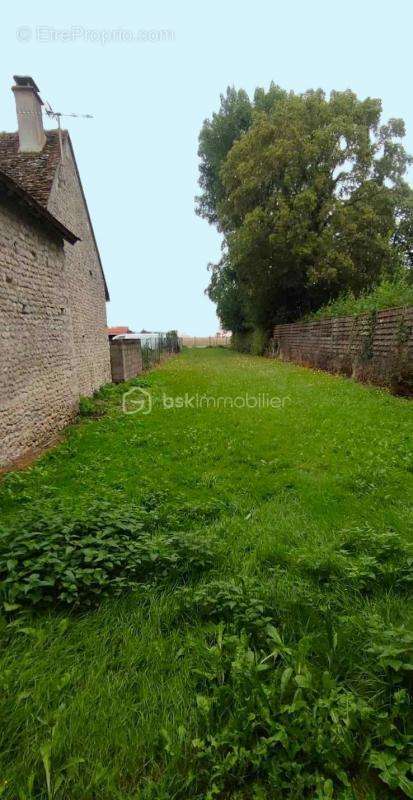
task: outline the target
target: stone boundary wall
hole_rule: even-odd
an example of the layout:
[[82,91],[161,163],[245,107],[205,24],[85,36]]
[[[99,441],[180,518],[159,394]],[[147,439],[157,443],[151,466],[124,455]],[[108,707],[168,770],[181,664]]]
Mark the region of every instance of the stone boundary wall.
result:
[[397,394],[409,395],[413,394],[413,307],[407,308],[396,308],[364,313],[358,316],[350,316],[279,325],[274,327],[269,354],[283,360],[332,372],[343,374],[356,379],[388,387]]
[[110,342],[110,356],[112,376],[112,381],[116,383],[126,381],[136,376],[141,373],[143,368],[141,345],[140,340],[118,340]]

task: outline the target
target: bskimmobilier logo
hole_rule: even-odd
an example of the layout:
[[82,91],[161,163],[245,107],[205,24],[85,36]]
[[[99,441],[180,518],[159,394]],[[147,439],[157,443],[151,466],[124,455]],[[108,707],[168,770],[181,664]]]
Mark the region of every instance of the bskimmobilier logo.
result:
[[185,409],[214,409],[218,410],[229,409],[242,410],[240,409],[259,410],[268,409],[283,410],[288,402],[292,400],[289,396],[272,396],[264,393],[260,393],[256,395],[248,393],[234,396],[218,396],[195,393],[186,393],[182,395],[174,396],[164,394],[153,397],[149,391],[141,387],[134,387],[124,393],[122,400],[122,409],[124,413],[130,415],[139,413],[145,415],[150,414],[155,406],[164,410]]
[[131,415],[133,414],[140,413],[144,415],[150,414],[152,410],[152,396],[148,391],[141,387],[133,387],[122,395],[122,407],[123,413]]

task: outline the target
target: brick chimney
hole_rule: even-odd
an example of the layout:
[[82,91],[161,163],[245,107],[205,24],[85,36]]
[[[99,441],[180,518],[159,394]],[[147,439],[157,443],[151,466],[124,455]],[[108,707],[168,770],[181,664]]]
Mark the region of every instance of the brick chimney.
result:
[[18,125],[19,141],[19,152],[41,152],[46,142],[46,139],[43,127],[42,112],[41,107],[43,103],[39,95],[38,87],[30,76],[14,76],[15,84],[12,88],[15,98]]

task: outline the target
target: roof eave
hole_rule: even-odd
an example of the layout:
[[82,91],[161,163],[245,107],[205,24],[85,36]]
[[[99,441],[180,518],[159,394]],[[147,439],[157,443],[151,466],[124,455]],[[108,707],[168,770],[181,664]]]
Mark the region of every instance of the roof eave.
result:
[[80,239],[27,192],[23,189],[8,175],[0,170],[0,183],[5,187],[7,196],[11,197],[18,200],[32,216],[41,221],[51,228],[65,240],[73,245]]

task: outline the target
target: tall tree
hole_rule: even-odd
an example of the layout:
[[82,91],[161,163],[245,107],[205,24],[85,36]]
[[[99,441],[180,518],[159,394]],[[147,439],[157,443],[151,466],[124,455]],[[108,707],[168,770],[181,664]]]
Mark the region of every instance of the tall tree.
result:
[[211,300],[216,304],[217,310],[217,314],[224,330],[232,331],[234,333],[243,333],[248,326],[243,300],[239,290],[236,273],[231,267],[226,253],[217,264],[209,264],[208,267],[211,273],[211,277],[209,285],[206,292]]
[[252,120],[252,106],[247,94],[243,89],[238,91],[229,86],[225,95],[221,95],[221,104],[218,113],[214,113],[211,120],[205,120],[199,136],[199,147],[198,154],[200,158],[199,173],[200,171],[199,183],[203,193],[196,198],[196,209],[198,214],[219,227],[220,223],[219,205],[224,196],[220,173],[221,168],[233,144],[240,135],[250,127]]
[[[395,119],[380,125],[381,103],[376,99],[359,100],[353,92],[332,92],[329,98],[320,90],[294,95],[272,85],[268,93],[257,89],[251,109],[249,126],[240,129],[236,100],[240,93],[233,93],[224,119],[231,132],[224,147],[219,133],[222,120],[213,119],[200,134],[204,143],[206,130],[211,149],[202,148],[200,174],[214,177],[201,183],[204,190],[198,212],[217,225],[224,235],[225,262],[213,270],[212,296],[221,296],[220,280],[228,288],[228,274],[245,323],[267,329],[275,322],[293,319],[349,288],[357,293],[374,285],[384,273],[388,275],[410,259],[413,251],[412,194],[404,178],[409,159],[400,140],[404,134],[404,122]],[[214,150],[217,140],[221,146]]]

